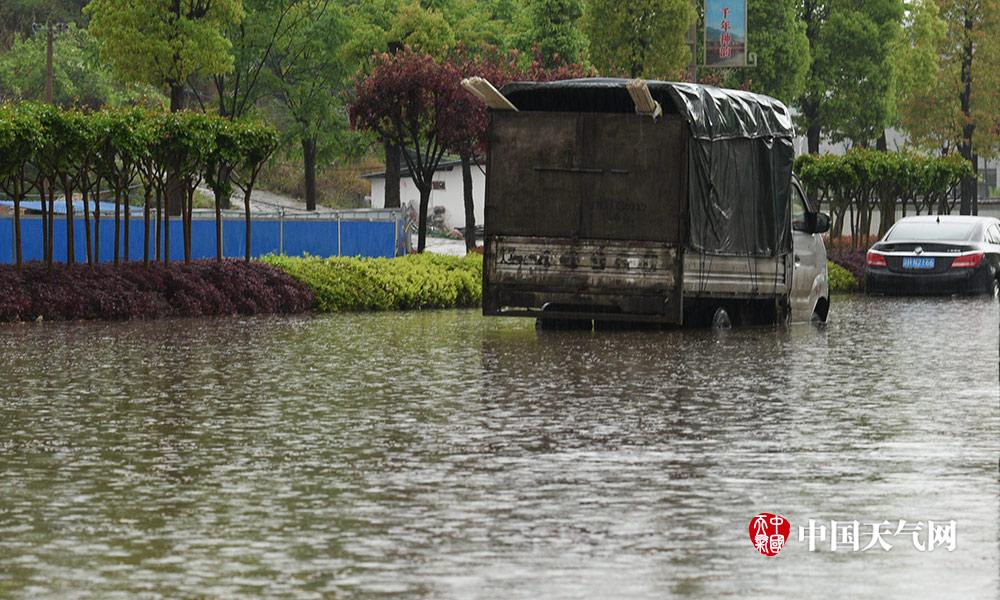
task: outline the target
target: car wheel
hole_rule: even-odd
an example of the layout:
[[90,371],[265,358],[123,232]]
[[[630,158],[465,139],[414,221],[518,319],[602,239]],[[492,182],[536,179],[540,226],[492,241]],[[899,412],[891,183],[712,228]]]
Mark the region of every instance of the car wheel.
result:
[[993,280],[992,287],[992,298],[1000,298],[1000,278]]

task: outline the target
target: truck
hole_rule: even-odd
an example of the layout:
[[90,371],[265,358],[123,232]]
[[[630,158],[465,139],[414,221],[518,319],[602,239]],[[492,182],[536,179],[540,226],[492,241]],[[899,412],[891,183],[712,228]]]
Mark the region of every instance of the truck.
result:
[[501,88],[502,102],[489,104],[484,235],[484,316],[535,317],[541,324],[626,322],[671,325],[722,323],[755,324],[827,320],[830,304],[824,234],[829,228],[829,219],[805,193],[793,174],[794,132],[790,111],[776,99],[747,92],[685,83],[596,78],[540,83],[512,83]]

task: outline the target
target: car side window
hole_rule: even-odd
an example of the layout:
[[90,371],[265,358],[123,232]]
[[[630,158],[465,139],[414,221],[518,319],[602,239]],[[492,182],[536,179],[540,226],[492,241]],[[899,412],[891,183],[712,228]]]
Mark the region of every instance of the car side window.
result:
[[1000,245],[1000,225],[993,225],[988,229],[987,240],[988,243],[996,245]]
[[802,231],[806,231],[808,226],[807,221],[807,211],[805,199],[801,191],[798,186],[793,186],[791,214],[792,218],[792,226],[793,230]]

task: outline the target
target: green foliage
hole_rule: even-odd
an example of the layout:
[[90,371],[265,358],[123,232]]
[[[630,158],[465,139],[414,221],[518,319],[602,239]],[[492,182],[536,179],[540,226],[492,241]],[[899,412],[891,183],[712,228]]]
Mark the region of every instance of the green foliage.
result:
[[527,0],[527,9],[530,24],[525,32],[527,42],[525,46],[537,45],[539,52],[543,58],[543,67],[551,68],[561,64],[586,62],[588,41],[580,27],[584,9],[582,0]]
[[263,261],[284,271],[310,288],[316,298],[318,311],[326,312],[364,311],[371,310],[401,310],[479,306],[482,298],[482,255],[474,254],[461,258],[424,254],[395,259],[321,258],[310,257],[296,258],[281,256],[266,256]]
[[162,192],[166,173],[172,168],[179,168],[181,179],[188,184],[211,176],[221,160],[232,167],[227,173],[235,184],[245,187],[247,178],[254,178],[277,144],[277,134],[273,128],[248,120],[233,121],[202,113],[163,113],[134,108],[93,112],[63,111],[49,105],[23,102],[17,106],[0,105],[0,186],[11,196],[19,196],[45,179],[74,188],[59,191],[87,193],[97,179],[106,179],[116,192],[116,201],[121,201],[136,174],[141,173],[147,186]]
[[893,53],[904,13],[903,0],[806,0],[800,4],[801,15],[806,27],[812,61],[805,91],[799,100],[804,128],[826,133],[835,141],[847,139],[865,145],[878,138],[895,117],[895,75]]
[[697,16],[690,0],[638,0],[624,2],[620,0],[589,0],[584,21],[585,32],[589,35],[591,60],[602,74],[652,78],[673,78],[690,63],[691,59],[685,36]]
[[[870,231],[874,213],[877,208],[881,218],[879,225],[880,237],[893,225],[897,207],[901,207],[905,216],[911,207],[918,214],[936,211],[940,214],[950,213],[955,207],[950,200],[952,191],[962,178],[972,174],[971,165],[960,156],[930,157],[909,153],[880,152],[872,150],[856,149],[844,155],[803,155],[796,160],[795,169],[808,192],[830,207],[833,216],[832,237],[839,237],[843,232],[846,219],[850,219],[853,231]],[[855,245],[862,240],[854,238]]]
[[777,98],[786,103],[791,103],[804,91],[810,64],[809,45],[804,22],[798,17],[799,0],[748,0],[748,20],[750,24],[747,43],[749,50],[757,55],[758,60],[757,67],[750,69],[731,69],[723,83],[728,87],[741,87]]
[[843,267],[831,261],[828,261],[828,279],[830,292],[836,294],[852,293],[857,291],[860,287],[859,282],[852,273]]
[[425,7],[416,0],[410,0],[401,4],[398,9],[385,38],[387,48],[398,49],[407,46],[437,57],[443,56],[456,42],[452,27],[440,10]]
[[[91,19],[90,31],[99,40],[101,56],[122,79],[169,87],[174,95],[193,76],[223,73],[232,68],[231,44],[222,33],[226,26],[240,19],[242,12],[241,0],[176,0],[172,2],[141,0],[92,0],[84,10]],[[173,109],[179,108],[172,99]]]
[[[54,43],[53,64],[53,102],[64,108],[79,106],[97,108],[107,105],[114,105],[138,96],[139,90],[126,88],[115,83],[112,78],[110,69],[99,60],[96,43],[86,30],[70,26],[68,31],[57,36]],[[46,35],[41,34],[17,38],[8,52],[0,54],[0,101],[45,101],[46,65]]]

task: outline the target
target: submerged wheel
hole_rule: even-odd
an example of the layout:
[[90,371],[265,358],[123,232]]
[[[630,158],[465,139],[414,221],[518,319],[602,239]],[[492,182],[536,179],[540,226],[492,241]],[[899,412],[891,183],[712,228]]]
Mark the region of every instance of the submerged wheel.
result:
[[722,307],[718,307],[713,315],[712,324],[712,329],[732,329],[732,321],[726,309]]

